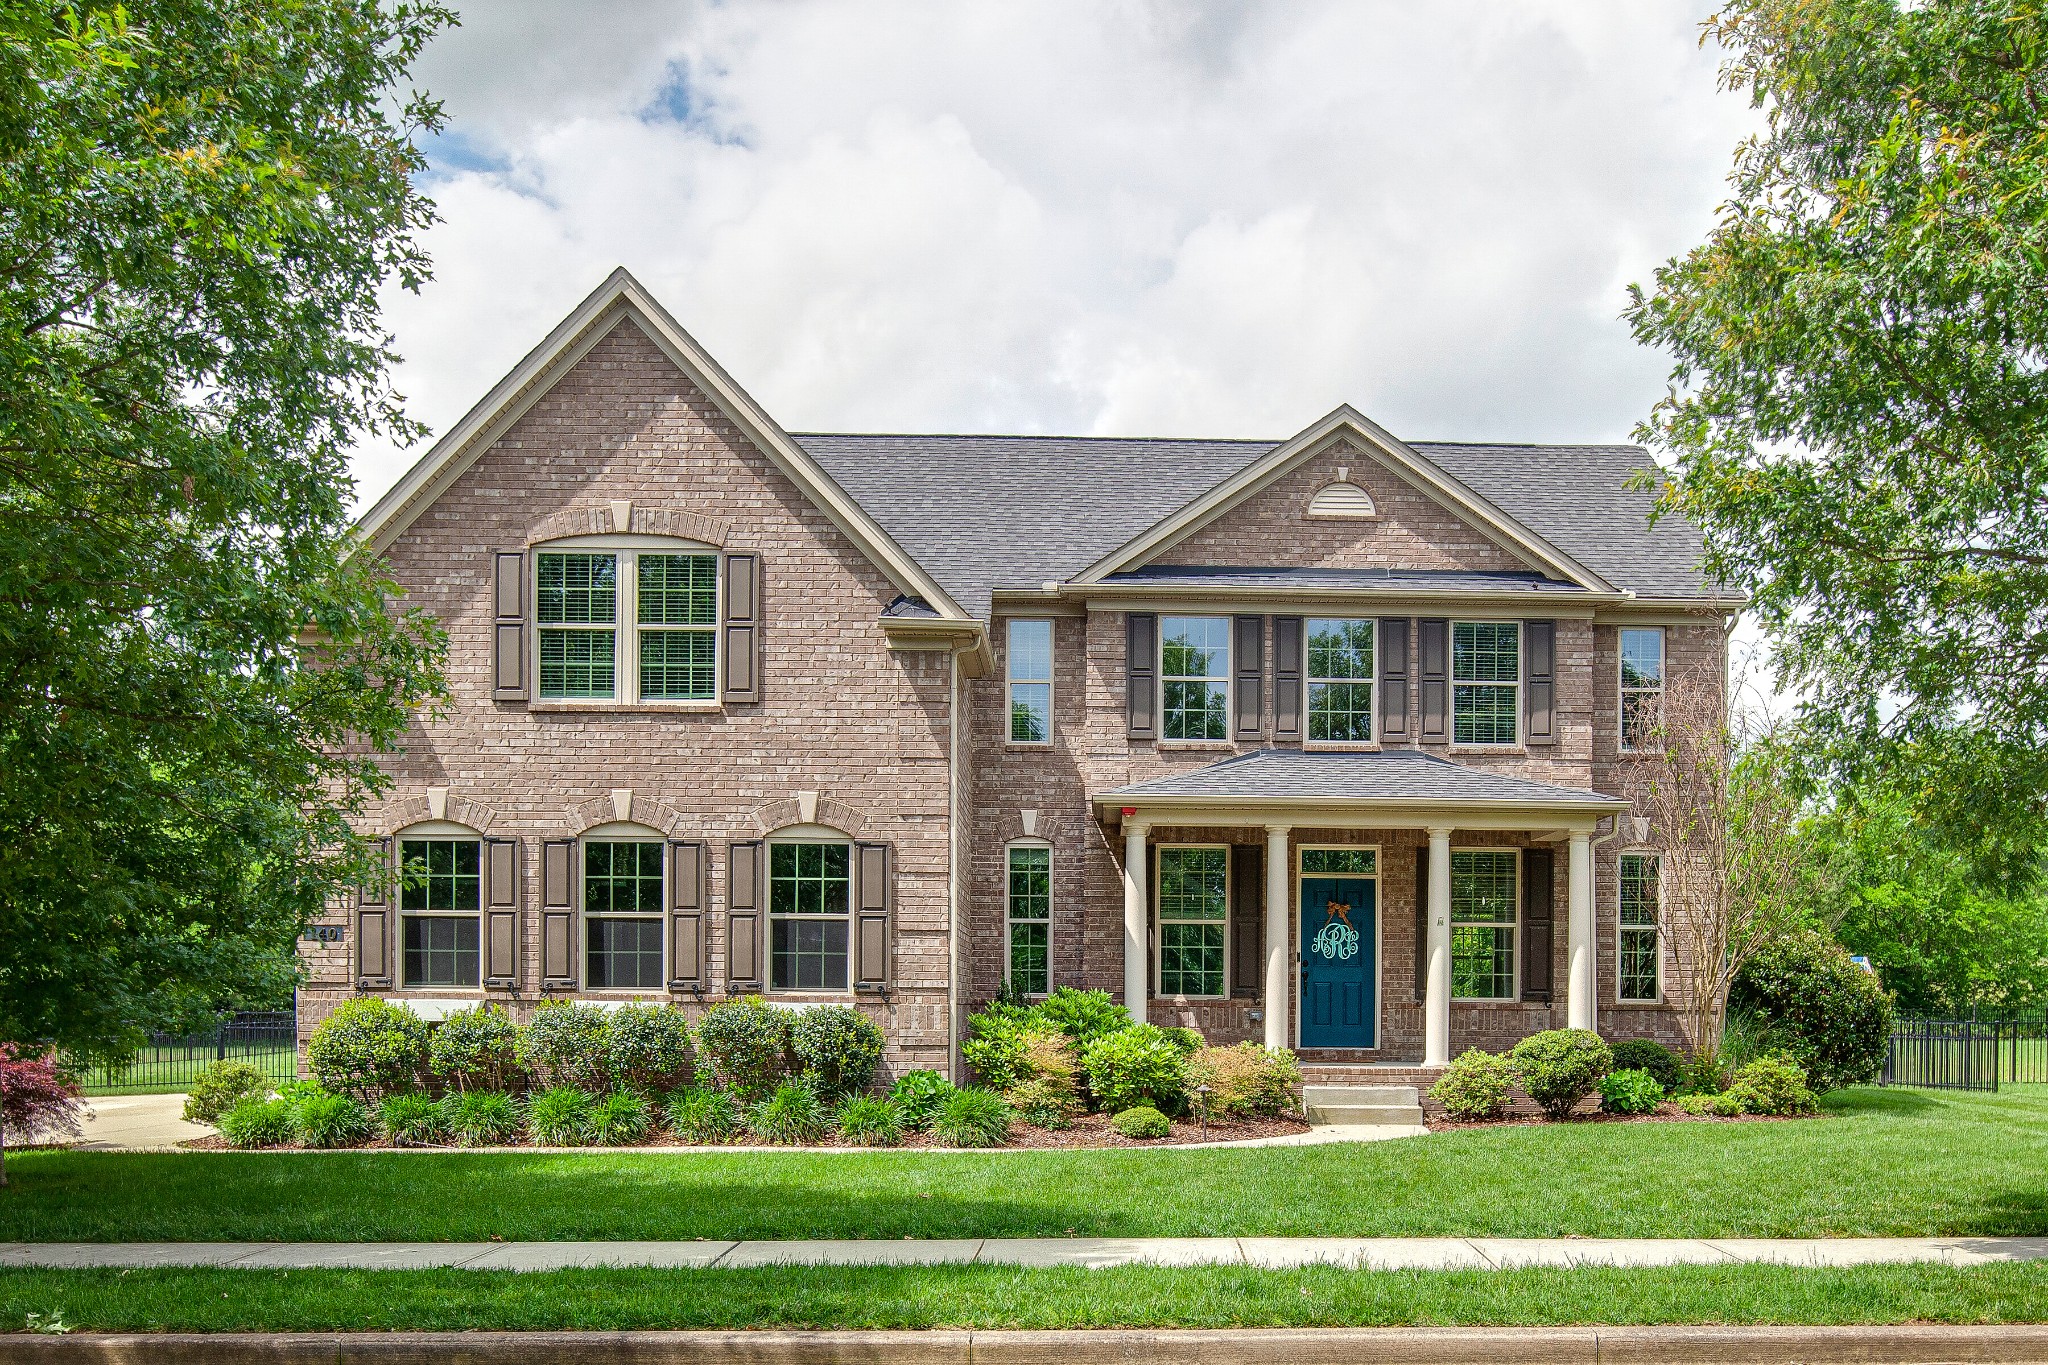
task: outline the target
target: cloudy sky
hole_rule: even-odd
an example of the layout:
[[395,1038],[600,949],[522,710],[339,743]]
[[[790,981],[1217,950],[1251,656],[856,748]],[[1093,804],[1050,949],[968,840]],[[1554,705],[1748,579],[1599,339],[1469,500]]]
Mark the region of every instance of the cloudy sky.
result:
[[[1347,400],[1401,435],[1421,439],[1623,440],[1663,389],[1664,360],[1635,346],[1618,318],[1626,288],[1709,227],[1734,145],[1756,120],[1743,98],[1715,90],[1716,51],[1700,49],[1694,8],[1629,0],[1233,4],[1131,0],[998,4],[554,2],[479,0],[420,63],[418,83],[445,100],[452,125],[431,147],[436,279],[419,297],[393,292],[387,317],[406,360],[397,380],[415,415],[442,432],[614,266],[627,265],[788,429],[1284,436]],[[360,451],[360,495],[375,498],[419,452]]]

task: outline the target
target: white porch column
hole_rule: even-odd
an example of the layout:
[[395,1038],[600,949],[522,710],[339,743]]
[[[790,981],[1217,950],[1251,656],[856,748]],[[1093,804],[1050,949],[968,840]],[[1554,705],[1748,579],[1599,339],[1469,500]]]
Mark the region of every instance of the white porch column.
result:
[[1452,986],[1450,925],[1451,828],[1429,828],[1428,833],[1427,926],[1425,996],[1425,1065],[1446,1065],[1450,1059],[1450,1009]]
[[1567,1000],[1568,1026],[1574,1029],[1596,1029],[1596,1001],[1591,836],[1583,831],[1570,834],[1567,865],[1567,913],[1568,955]]
[[1266,855],[1266,936],[1264,1045],[1270,1048],[1288,1047],[1291,998],[1289,972],[1291,864],[1289,842],[1290,826],[1268,824]]
[[1147,846],[1148,825],[1126,818],[1124,825],[1125,840],[1124,883],[1125,966],[1124,979],[1126,1008],[1135,1022],[1145,1022],[1149,978],[1147,957],[1148,903],[1146,878],[1148,865]]

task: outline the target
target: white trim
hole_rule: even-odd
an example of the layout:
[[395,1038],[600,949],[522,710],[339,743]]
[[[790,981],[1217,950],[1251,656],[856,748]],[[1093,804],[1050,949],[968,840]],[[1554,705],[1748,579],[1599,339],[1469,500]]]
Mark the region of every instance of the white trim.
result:
[[[1049,617],[1019,615],[1004,618],[1003,631],[1005,703],[1003,718],[1004,737],[1006,745],[1022,748],[1045,749],[1055,744],[1055,710],[1057,691],[1057,633],[1055,621]],[[1047,690],[1045,725],[1046,735],[1043,740],[1019,740],[1014,737],[1011,726],[1014,697],[1012,689],[1021,683],[1028,686],[1044,685]],[[1046,662],[1047,676],[1043,679],[1018,679],[1014,672],[1015,650],[1012,643],[1015,629],[1019,624],[1044,624],[1047,634]]]
[[[664,990],[668,976],[668,953],[671,862],[670,837],[658,830],[629,821],[614,821],[596,826],[579,836],[575,848],[579,914],[577,918],[582,941],[578,946],[582,988],[586,992],[602,992],[607,996],[641,994]],[[594,843],[619,844],[655,844],[660,848],[661,888],[658,911],[650,913],[593,912],[589,909],[587,845]],[[588,925],[594,920],[628,920],[642,922],[653,919],[660,929],[661,982],[654,986],[591,986],[592,977]]]
[[[1626,848],[1618,851],[1616,865],[1616,900],[1614,905],[1615,943],[1615,982],[1613,1003],[1618,1007],[1645,1007],[1665,1004],[1664,977],[1664,944],[1663,925],[1666,889],[1661,867],[1661,853],[1652,849]],[[1656,867],[1656,903],[1653,922],[1647,927],[1655,936],[1655,963],[1656,993],[1650,1000],[1622,996],[1623,959],[1621,935],[1625,927],[1639,931],[1646,926],[1624,926],[1621,921],[1622,860],[1633,857],[1649,859]]]
[[[1450,1000],[1454,1004],[1499,1005],[1520,1003],[1522,994],[1521,967],[1524,944],[1524,850],[1518,847],[1488,846],[1459,846],[1454,844],[1450,851],[1453,862],[1459,853],[1512,854],[1514,870],[1513,908],[1510,991],[1504,996],[1467,997],[1455,993],[1455,932],[1457,927],[1454,883],[1446,888],[1450,895],[1448,921],[1452,943],[1450,954],[1452,986]],[[1502,927],[1503,921],[1467,921],[1478,926]]]
[[[1234,851],[1231,845],[1222,843],[1163,843],[1152,847],[1150,854],[1154,867],[1148,916],[1152,929],[1151,986],[1154,997],[1163,1000],[1214,1001],[1231,999],[1231,960],[1232,930],[1235,918],[1233,875]],[[1205,850],[1223,851],[1223,881],[1225,916],[1220,923],[1223,933],[1223,978],[1221,992],[1196,995],[1178,993],[1170,996],[1163,990],[1164,926],[1162,903],[1163,879],[1163,854],[1169,850]],[[1191,919],[1175,919],[1176,924],[1209,925],[1218,921]]]
[[480,831],[455,821],[443,819],[429,819],[405,826],[391,833],[391,839],[460,839],[464,838],[480,840],[483,836]]
[[1027,994],[1041,998],[1053,989],[1055,880],[1056,850],[1050,841],[1040,837],[1026,836],[1008,841],[1004,846],[1003,876],[1004,880],[1002,899],[1004,915],[1003,958],[1003,978],[1006,989],[1010,986],[1013,956],[1012,933],[1017,922],[1011,914],[1010,876],[1012,871],[1010,860],[1013,853],[1019,849],[1040,850],[1047,852],[1047,911],[1044,921],[1046,936],[1046,991]]
[[[1369,875],[1356,873],[1314,874],[1320,876],[1373,881],[1375,914],[1374,1011],[1372,1042],[1364,1050],[1378,1051],[1383,1045],[1385,1004],[1384,983],[1384,929],[1387,916],[1382,892],[1385,863],[1382,847],[1378,844],[1316,844],[1296,845],[1292,882],[1293,902],[1289,915],[1290,937],[1301,938],[1302,883],[1308,876],[1303,866],[1305,853],[1312,851],[1346,851],[1370,850],[1374,855],[1375,872]],[[1294,1046],[1300,1049],[1303,1017],[1301,1002],[1301,969],[1294,972],[1293,994]],[[1305,964],[1307,947],[1302,943],[1295,956],[1298,962]]]

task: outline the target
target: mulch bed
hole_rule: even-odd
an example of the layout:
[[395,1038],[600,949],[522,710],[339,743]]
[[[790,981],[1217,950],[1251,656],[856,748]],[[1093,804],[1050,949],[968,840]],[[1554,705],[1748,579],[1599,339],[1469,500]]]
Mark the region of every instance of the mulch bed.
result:
[[[1078,1117],[1067,1130],[1049,1131],[1018,1123],[1013,1127],[1011,1140],[1003,1149],[1067,1149],[1164,1147],[1194,1143],[1234,1141],[1306,1133],[1310,1126],[1302,1119],[1210,1120],[1205,1131],[1197,1119],[1173,1119],[1169,1137],[1153,1140],[1130,1139],[1115,1131],[1107,1115],[1091,1114]],[[906,1132],[900,1150],[954,1150],[925,1132]],[[626,1150],[688,1146],[663,1132],[626,1148],[587,1147],[589,1151]],[[237,1150],[217,1133],[178,1144],[192,1150],[209,1151]],[[804,1150],[770,1144],[748,1134],[720,1146],[731,1149]],[[390,1150],[399,1144],[381,1138],[354,1148],[330,1149],[347,1151]],[[499,1151],[528,1149],[529,1143],[493,1148],[435,1148],[439,1150]],[[832,1137],[814,1148],[847,1148],[861,1145]],[[297,1144],[286,1144],[262,1150],[278,1151],[309,1150]],[[422,1144],[404,1144],[416,1150]]]

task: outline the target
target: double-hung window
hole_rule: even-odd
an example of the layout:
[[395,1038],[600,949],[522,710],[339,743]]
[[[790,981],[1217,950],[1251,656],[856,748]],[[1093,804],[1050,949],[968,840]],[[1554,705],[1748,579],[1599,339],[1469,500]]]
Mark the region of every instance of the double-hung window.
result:
[[1453,743],[1468,745],[1512,746],[1519,742],[1521,666],[1519,624],[1454,622],[1452,626]]
[[1227,738],[1229,671],[1229,619],[1222,617],[1168,617],[1162,618],[1160,672],[1163,697],[1163,737],[1168,740],[1222,740]]
[[1621,748],[1627,752],[1655,748],[1655,731],[1660,723],[1665,671],[1664,634],[1662,628],[1625,628],[1620,631],[1620,722]]
[[535,554],[539,696],[543,699],[633,699],[656,702],[716,701],[717,584],[718,556],[714,553],[672,553],[643,549],[565,549]]
[[1451,856],[1451,937],[1453,998],[1498,1001],[1514,998],[1516,982],[1515,959],[1519,896],[1519,855],[1513,850],[1453,850]]
[[771,987],[780,990],[843,990],[848,989],[848,951],[850,922],[851,848],[846,843],[790,842],[769,844],[769,870],[771,954]]
[[476,987],[480,980],[480,932],[481,886],[480,845],[476,839],[433,838],[400,840],[403,980],[404,986]]
[[1008,849],[1006,980],[1013,992],[1028,995],[1043,995],[1049,993],[1050,879],[1051,849],[1025,846]]
[[663,846],[662,842],[590,839],[584,843],[584,903],[588,984],[595,989],[646,989],[660,987],[665,981],[663,957]]
[[1013,619],[1008,621],[1006,650],[1008,685],[1009,739],[1012,743],[1043,744],[1051,740],[1053,622],[1045,619]]
[[1192,847],[1163,846],[1158,852],[1159,960],[1159,993],[1164,996],[1221,997],[1226,993],[1225,966],[1228,908],[1227,894],[1228,850],[1220,846]]
[[1375,655],[1374,651],[1376,623],[1373,619],[1312,619],[1307,622],[1308,644],[1307,704],[1310,741],[1338,743],[1367,743],[1373,739]]
[[1625,853],[1619,859],[1618,962],[1618,995],[1620,1000],[1654,1002],[1660,998],[1659,894],[1657,857],[1651,854]]

